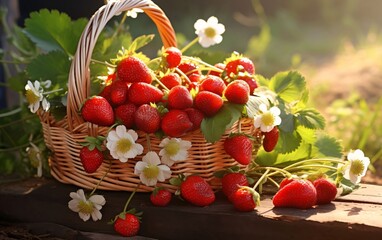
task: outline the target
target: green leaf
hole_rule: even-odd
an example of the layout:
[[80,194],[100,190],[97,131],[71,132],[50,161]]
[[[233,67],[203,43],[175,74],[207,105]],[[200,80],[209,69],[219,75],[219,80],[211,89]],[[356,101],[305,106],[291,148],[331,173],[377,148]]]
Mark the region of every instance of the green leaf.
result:
[[269,88],[275,92],[281,99],[288,103],[299,100],[303,97],[306,90],[306,83],[304,77],[299,73],[295,71],[291,71],[289,72],[282,72],[278,73],[273,77],[271,79],[269,84]]
[[44,80],[51,80],[53,84],[58,84],[61,86],[66,86],[67,81],[70,67],[70,61],[65,53],[58,51],[54,51],[47,54],[40,55],[33,59],[27,67],[28,74],[31,79]]
[[320,136],[319,134],[317,141],[315,144],[316,148],[317,146],[318,152],[317,157],[334,157],[341,158],[343,149],[339,141],[336,139],[327,135],[321,134]]
[[50,11],[46,9],[43,9],[38,12],[32,12],[29,18],[25,20],[25,30],[30,39],[37,44],[37,46],[46,51],[61,50],[67,53],[72,55],[74,54],[80,37],[84,28],[85,28],[87,21],[86,19],[80,19],[72,22],[69,16],[65,13],[60,13],[59,11],[55,10]]
[[135,52],[139,49],[145,46],[152,41],[155,35],[153,34],[149,34],[151,35],[143,35],[136,38],[134,40],[131,44],[128,49],[129,52]]
[[285,132],[281,129],[280,128],[279,138],[278,142],[276,146],[278,152],[281,153],[288,153],[294,151],[298,148],[301,143],[302,139],[300,135],[297,131],[289,132]]
[[315,109],[311,108],[307,108],[299,110],[295,113],[298,123],[307,128],[314,129],[321,129],[321,130],[325,128],[325,120],[323,116]]
[[244,105],[233,104],[229,103],[225,103],[222,107],[217,114],[212,117],[208,117],[204,118],[201,124],[201,130],[207,142],[213,143],[219,140],[225,132],[227,128],[231,127],[241,116],[242,110],[243,112]]

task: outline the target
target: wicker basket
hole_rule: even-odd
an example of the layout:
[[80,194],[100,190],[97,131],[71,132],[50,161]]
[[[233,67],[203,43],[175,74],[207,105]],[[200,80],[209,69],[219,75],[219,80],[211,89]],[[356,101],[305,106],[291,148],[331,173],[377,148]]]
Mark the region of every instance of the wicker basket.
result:
[[[111,1],[99,9],[91,18],[80,39],[77,50],[72,62],[68,82],[67,114],[63,120],[56,121],[52,115],[42,111],[38,112],[43,127],[44,139],[47,146],[52,152],[50,159],[51,172],[53,177],[61,182],[89,189],[95,186],[110,167],[109,172],[97,188],[107,190],[133,191],[140,181],[138,176],[134,174],[134,167],[136,162],[141,160],[142,155],[123,163],[116,159],[105,160],[97,172],[89,174],[84,171],[79,156],[79,152],[82,147],[79,143],[87,136],[107,135],[108,128],[95,125],[84,121],[79,114],[79,109],[90,93],[90,77],[89,66],[92,52],[99,34],[112,17],[130,9],[137,8],[142,9],[153,21],[157,27],[163,43],[164,47],[176,46],[176,41],[174,31],[167,17],[159,7],[149,0],[126,0],[122,1]],[[223,148],[224,140],[230,132],[237,132],[240,123],[241,131],[251,135],[259,136],[250,119],[243,119],[233,125],[219,141],[213,144],[206,142],[199,129],[181,138],[192,142],[192,146],[187,160],[173,165],[171,169],[174,177],[181,173],[186,174],[198,174],[205,178],[215,190],[220,187],[220,181],[213,176],[214,172],[237,164],[237,162],[227,155]],[[151,150],[159,152],[159,140],[153,133],[150,137]],[[145,148],[144,153],[147,152],[146,135],[138,132],[139,136],[138,140]],[[142,192],[153,191],[153,187],[148,187],[141,184],[138,191]],[[176,188],[168,183],[157,183],[174,191]],[[255,147],[255,154],[259,146]]]

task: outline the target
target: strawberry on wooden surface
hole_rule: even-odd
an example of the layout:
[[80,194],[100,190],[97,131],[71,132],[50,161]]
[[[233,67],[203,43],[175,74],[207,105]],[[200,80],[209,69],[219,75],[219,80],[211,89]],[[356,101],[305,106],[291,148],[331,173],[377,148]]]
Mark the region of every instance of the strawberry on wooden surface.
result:
[[138,234],[140,227],[140,219],[135,214],[129,213],[123,213],[118,216],[114,223],[114,230],[121,235],[126,237],[130,237],[135,236]]
[[207,206],[211,204],[215,201],[215,194],[212,189],[210,185],[200,176],[194,175],[190,175],[192,176],[189,176],[181,183],[180,188],[181,197],[188,202],[194,205],[202,207]]
[[246,176],[245,175],[245,174],[237,172],[230,172],[232,173],[227,173],[222,177],[221,181],[222,187],[222,191],[227,198],[231,201],[231,195],[239,189],[240,187],[245,186],[249,186],[249,184]]
[[150,199],[151,203],[155,206],[163,207],[168,205],[171,202],[172,198],[172,194],[169,190],[162,188],[155,188],[151,194],[150,195]]
[[316,189],[317,193],[317,199],[316,204],[320,204],[319,205],[323,204],[327,204],[331,202],[336,198],[337,194],[337,188],[335,184],[329,180],[324,178],[319,178],[315,180],[314,179],[313,184]]
[[314,186],[310,181],[301,179],[295,179],[287,184],[282,188],[280,188],[273,198],[273,203],[275,207],[287,207],[292,208],[305,209],[312,208],[316,203],[317,196],[317,192]]

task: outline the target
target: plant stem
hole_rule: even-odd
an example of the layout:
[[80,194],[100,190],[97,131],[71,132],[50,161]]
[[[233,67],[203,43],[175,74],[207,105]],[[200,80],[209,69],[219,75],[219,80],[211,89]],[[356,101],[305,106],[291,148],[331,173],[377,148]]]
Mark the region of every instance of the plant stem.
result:
[[128,206],[130,202],[135,194],[141,183],[138,183],[134,190],[130,195],[127,201],[126,202],[125,206],[124,207],[123,212],[126,212]]
[[268,172],[269,174],[270,169],[267,169],[258,180],[253,187],[253,188],[255,191],[258,185],[259,187],[259,183],[260,185],[266,176],[267,177]]
[[199,38],[200,37],[196,37],[195,39],[190,42],[184,47],[181,49],[182,54],[183,53],[188,50],[191,46],[198,42]]
[[103,181],[106,176],[110,171],[112,163],[112,161],[110,158],[109,162],[109,166],[106,172],[105,173],[98,182],[96,186],[94,188],[90,194],[91,197],[99,186],[102,181]]

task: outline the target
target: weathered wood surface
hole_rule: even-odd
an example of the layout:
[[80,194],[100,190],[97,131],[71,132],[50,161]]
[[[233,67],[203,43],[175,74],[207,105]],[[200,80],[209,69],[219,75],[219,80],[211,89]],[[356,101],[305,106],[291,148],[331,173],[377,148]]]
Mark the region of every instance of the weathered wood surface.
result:
[[[360,189],[345,197],[339,199],[331,204],[318,206],[312,209],[302,210],[283,208],[273,208],[270,195],[263,197],[261,204],[254,212],[246,213],[236,212],[222,195],[218,192],[216,202],[207,207],[196,207],[175,198],[168,207],[163,208],[151,206],[148,193],[137,193],[130,205],[144,212],[140,235],[148,238],[161,239],[250,239],[256,238],[267,239],[356,239],[365,238],[369,240],[382,238],[382,186],[370,185],[363,185]],[[122,192],[98,191],[98,193],[105,196],[107,203],[102,210],[103,220],[95,222],[83,222],[76,214],[68,209],[69,193],[77,190],[77,187],[59,183],[53,180],[44,181],[32,180],[19,184],[8,184],[0,186],[0,220],[32,223],[45,222],[63,225],[79,231],[115,234],[111,225],[106,223],[121,211],[130,193]]]

